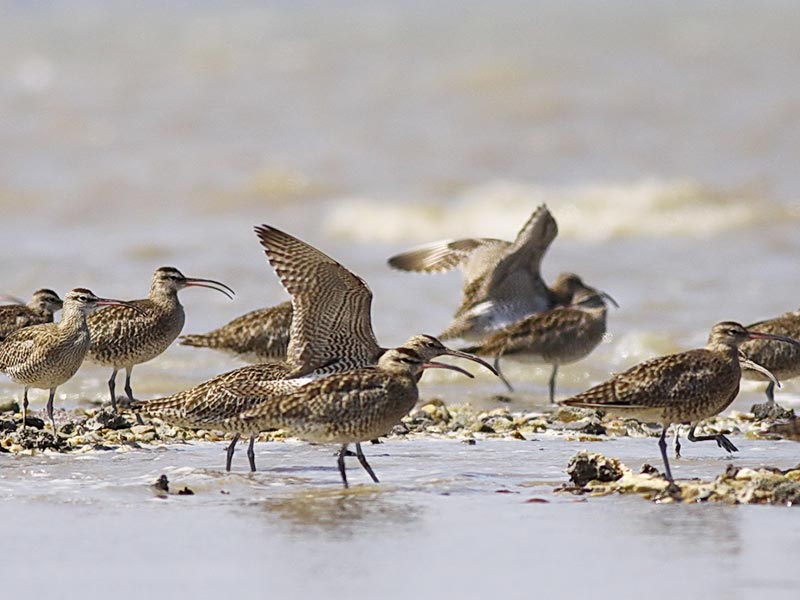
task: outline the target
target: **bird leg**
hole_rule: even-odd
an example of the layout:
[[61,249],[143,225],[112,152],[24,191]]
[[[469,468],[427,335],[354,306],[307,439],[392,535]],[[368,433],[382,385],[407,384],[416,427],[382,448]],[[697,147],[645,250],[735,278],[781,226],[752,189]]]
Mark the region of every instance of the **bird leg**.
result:
[[343,444],[340,450],[338,457],[337,464],[342,480],[345,490],[349,487],[346,476],[345,467],[345,457],[347,450],[348,444]]
[[[131,384],[130,385],[132,370],[132,366],[130,367],[126,367],[126,371],[125,390],[129,403],[132,404],[134,400]],[[136,412],[136,416],[137,424],[142,425],[144,424],[140,413]]]
[[680,449],[681,451],[681,445],[679,436],[680,432],[680,425],[675,425],[674,432],[674,450],[676,458],[681,458]]
[[694,433],[697,426],[697,422],[691,425],[687,438],[690,442],[707,441],[713,440],[717,442],[718,446],[731,453],[739,450],[724,434],[718,434],[699,436],[695,436]]
[[362,451],[361,444],[356,442],[356,453],[359,461],[362,466],[368,473],[372,479],[375,483],[379,483],[378,479],[371,467],[368,463],[365,456]]
[[27,385],[24,389],[23,399],[22,414],[22,430],[24,430],[26,425],[27,413],[27,409],[29,404],[28,397],[28,389]]
[[765,391],[768,401],[767,403],[769,407],[774,406],[775,402],[774,398],[774,394],[775,382],[770,381]]
[[249,461],[251,472],[255,472],[256,470],[254,446],[256,439],[256,435],[251,435],[250,438],[248,447],[247,452],[247,456]]
[[117,374],[118,370],[115,368],[112,372],[112,374],[108,382],[113,412],[117,414],[117,404],[115,392],[115,381]]
[[558,364],[554,364],[549,382],[550,404],[555,404],[554,398],[556,378],[558,370]]
[[240,433],[236,432],[234,435],[230,443],[226,449],[226,471],[230,473],[233,456],[235,451],[235,447],[240,437]]
[[509,392],[515,392],[512,386],[502,373],[500,369],[500,360],[501,354],[499,354],[494,357],[493,365],[498,374],[498,376],[504,384]]
[[665,438],[668,429],[668,425],[663,427],[661,437],[660,435],[659,446],[663,462],[665,467],[666,477],[668,481],[673,482],[673,477],[672,477],[667,454],[667,443]]
[[54,435],[56,434],[56,427],[53,414],[53,409],[54,397],[56,388],[51,388],[49,392],[49,396],[46,409],[47,410],[47,414],[52,426]]

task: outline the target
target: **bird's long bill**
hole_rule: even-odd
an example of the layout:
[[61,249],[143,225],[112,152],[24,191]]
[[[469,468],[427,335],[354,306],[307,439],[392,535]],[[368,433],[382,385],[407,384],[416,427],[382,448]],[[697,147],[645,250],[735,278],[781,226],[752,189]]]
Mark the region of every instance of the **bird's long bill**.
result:
[[467,371],[455,365],[451,365],[434,361],[429,361],[422,364],[422,369],[435,368],[447,369],[459,372],[469,377],[470,378],[474,378],[474,375]]
[[147,314],[144,310],[138,306],[129,302],[119,300],[103,298],[98,298],[97,303],[96,301],[97,306],[109,306],[116,305],[126,307],[131,309],[142,315]]
[[751,360],[744,357],[740,357],[740,367],[750,369],[761,373],[776,385],[779,389],[781,386],[780,382],[774,374],[766,368],[759,364]]
[[619,305],[617,301],[609,294],[605,292],[601,291],[598,290],[598,294],[603,298],[607,300],[612,304],[613,304],[615,308],[619,308]]
[[188,287],[194,286],[199,287],[203,287],[215,290],[225,295],[232,300],[235,293],[231,288],[224,284],[215,280],[196,278],[185,278],[185,285]]
[[445,352],[446,355],[462,358],[475,362],[486,368],[496,376],[499,376],[499,374],[495,368],[491,364],[484,360],[472,354],[465,352],[451,349],[447,348]]
[[748,331],[748,337],[756,339],[763,339],[780,341],[791,344],[799,348],[800,348],[800,341],[790,337],[781,335],[756,332]]

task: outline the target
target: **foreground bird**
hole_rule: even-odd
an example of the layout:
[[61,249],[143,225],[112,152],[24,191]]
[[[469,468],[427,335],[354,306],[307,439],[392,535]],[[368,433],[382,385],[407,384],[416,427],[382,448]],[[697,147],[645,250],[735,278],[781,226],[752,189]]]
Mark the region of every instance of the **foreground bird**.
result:
[[221,327],[204,334],[194,334],[182,336],[179,343],[187,346],[208,348],[229,353],[247,362],[278,362],[285,361],[289,342],[289,334],[293,312],[291,302],[287,301],[275,306],[251,311],[235,319]]
[[[667,455],[665,438],[669,425],[691,423],[688,439],[693,442],[712,440],[729,452],[737,451],[736,447],[722,434],[699,436],[694,435],[698,422],[720,413],[730,405],[738,394],[741,375],[740,359],[743,365],[769,375],[768,370],[740,356],[739,346],[749,339],[768,339],[777,340],[800,347],[800,343],[784,336],[753,332],[736,322],[722,322],[712,326],[707,345],[703,348],[652,359],[635,366],[603,383],[560,403],[565,406],[598,409],[608,413],[651,423],[660,423],[663,427],[659,445],[668,481],[673,481]],[[681,448],[676,440],[677,452]]]
[[[326,375],[374,365],[387,349],[379,346],[372,330],[370,309],[372,294],[365,282],[336,261],[310,245],[278,229],[265,225],[255,228],[270,262],[292,298],[291,340],[287,352],[287,363],[277,365],[255,365],[226,373],[177,395],[134,405],[143,413],[177,425],[230,431],[221,421],[285,391],[287,386],[298,387],[309,380]],[[411,337],[405,346],[427,358],[448,354],[477,362],[496,374],[493,368],[481,359],[445,347],[438,339],[425,335]],[[240,432],[234,429],[234,438],[228,449],[228,471]],[[253,450],[254,436],[251,436],[248,454],[251,469],[255,470]],[[238,386],[241,393],[231,391]]]
[[332,375],[308,383],[292,393],[266,401],[230,420],[230,428],[253,433],[272,429],[284,429],[299,438],[312,442],[341,444],[337,463],[344,488],[349,487],[344,464],[348,445],[355,442],[358,460],[375,483],[379,481],[363,453],[360,442],[386,434],[413,408],[418,399],[417,379],[424,368],[445,368],[473,376],[457,366],[428,361],[409,348],[400,347],[386,351],[380,358],[376,367],[369,367]]
[[[462,349],[467,352],[479,355],[495,357],[494,366],[500,373],[499,361],[501,357],[511,355],[521,356],[542,363],[553,365],[549,383],[549,402],[554,403],[555,383],[559,365],[578,361],[593,351],[602,340],[606,330],[607,300],[617,306],[616,301],[607,294],[586,285],[577,275],[567,274],[563,279],[572,299],[570,304],[531,315],[493,334],[480,344]],[[500,377],[510,392],[513,387],[501,373]]]
[[118,370],[122,368],[126,370],[125,391],[129,402],[133,402],[133,394],[130,382],[132,369],[136,365],[146,362],[163,353],[178,336],[183,328],[185,317],[184,309],[178,298],[178,291],[186,287],[197,286],[217,290],[232,299],[233,291],[226,285],[213,280],[186,277],[175,267],[162,267],[155,270],[148,298],[129,302],[140,309],[136,314],[121,308],[111,307],[99,311],[89,317],[88,323],[91,334],[91,345],[87,359],[95,363],[114,368],[108,383],[113,409],[117,410],[115,390],[115,381]]
[[460,267],[464,278],[462,301],[451,322],[439,336],[442,340],[458,338],[478,340],[529,315],[569,302],[557,285],[549,289],[540,276],[541,259],[558,233],[556,222],[546,206],[542,205],[534,211],[513,242],[489,238],[446,240],[427,244],[390,258],[387,263],[395,269],[433,273]]
[[27,304],[18,303],[0,306],[0,342],[16,330],[33,325],[53,322],[54,313],[62,308],[63,302],[56,292],[49,289],[41,289],[34,292]]
[[[755,339],[744,343],[741,347],[741,351],[752,361],[763,366],[775,375],[781,381],[794,378],[800,375],[800,348],[787,344],[779,343],[766,339]],[[800,338],[800,311],[792,311],[773,319],[761,321],[746,327],[751,331],[788,336],[796,339]],[[763,414],[767,415],[785,412],[775,403],[774,396],[775,382],[769,381],[766,388],[767,404],[761,406]],[[743,374],[744,379],[764,381],[764,376],[756,370],[744,369]]]
[[16,383],[24,385],[22,416],[22,428],[26,425],[29,388],[49,389],[49,397],[47,405],[47,414],[55,434],[56,429],[53,414],[53,402],[56,388],[72,377],[80,366],[90,347],[90,333],[87,323],[87,316],[99,307],[107,305],[119,305],[121,311],[142,312],[139,308],[123,301],[100,298],[86,288],[77,288],[66,294],[63,305],[63,315],[60,322],[35,325],[21,329],[9,335],[0,345],[0,371],[5,373]]

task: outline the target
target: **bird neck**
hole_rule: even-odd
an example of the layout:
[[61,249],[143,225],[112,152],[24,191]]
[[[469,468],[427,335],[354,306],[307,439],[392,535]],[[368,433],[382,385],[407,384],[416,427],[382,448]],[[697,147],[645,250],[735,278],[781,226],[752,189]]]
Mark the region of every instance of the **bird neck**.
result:
[[88,329],[86,318],[86,313],[77,306],[65,304],[62,313],[62,317],[58,324],[59,329],[67,331],[79,330],[84,329]]
[[180,305],[177,289],[169,288],[155,284],[150,289],[149,299],[155,304],[166,307],[179,307]]

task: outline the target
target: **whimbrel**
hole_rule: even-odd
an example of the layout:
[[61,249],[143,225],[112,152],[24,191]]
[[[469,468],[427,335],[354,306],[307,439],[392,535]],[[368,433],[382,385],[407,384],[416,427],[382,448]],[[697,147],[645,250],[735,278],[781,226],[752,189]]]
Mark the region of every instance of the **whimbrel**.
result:
[[471,375],[459,367],[425,360],[415,351],[401,347],[386,351],[380,358],[376,367],[361,368],[344,373],[335,374],[310,382],[292,393],[264,402],[232,419],[231,428],[252,433],[272,429],[284,429],[300,439],[318,443],[341,443],[337,464],[344,487],[349,487],[345,470],[345,457],[348,445],[355,442],[358,460],[375,483],[379,481],[363,453],[360,443],[387,433],[413,408],[418,399],[417,378],[424,368],[445,368]]
[[[616,306],[616,302],[607,294],[586,285],[577,275],[570,274],[563,279],[569,282],[572,300],[568,306],[561,306],[529,316],[493,334],[481,344],[465,348],[465,351],[479,355],[495,357],[494,366],[500,372],[499,362],[501,357],[511,355],[523,356],[534,361],[552,365],[549,387],[550,402],[554,403],[555,383],[559,365],[578,361],[593,351],[602,340],[606,330],[607,299]],[[510,391],[514,390],[501,372],[500,377]]]
[[178,291],[186,287],[195,286],[211,288],[231,298],[234,292],[228,286],[213,280],[186,277],[175,267],[161,267],[154,271],[148,299],[135,300],[129,303],[141,309],[138,314],[114,307],[103,309],[90,316],[88,322],[91,333],[91,346],[87,358],[93,362],[114,368],[108,383],[113,409],[117,410],[115,390],[115,381],[118,370],[122,368],[126,370],[125,391],[129,402],[133,402],[133,394],[130,382],[132,369],[136,365],[150,360],[165,351],[181,332],[185,319],[184,309],[178,298]]
[[247,362],[280,362],[286,360],[292,316],[291,302],[287,301],[275,306],[251,311],[233,320],[221,327],[204,334],[193,334],[182,336],[178,342],[183,345],[215,349],[231,354]]
[[[740,348],[743,354],[756,363],[763,366],[774,374],[779,380],[784,381],[800,375],[800,349],[794,346],[763,339],[755,339],[744,343]],[[751,331],[788,336],[796,339],[800,338],[800,311],[793,311],[772,319],[762,321],[746,326]],[[753,409],[767,416],[785,412],[775,403],[774,396],[775,383],[769,381],[766,388],[767,403],[763,405],[757,405]],[[765,381],[764,376],[757,371],[745,369],[743,375],[744,379]]]
[[[192,388],[165,398],[134,402],[132,407],[146,416],[158,418],[175,426],[223,431],[235,434],[227,449],[226,470],[230,471],[235,448],[242,431],[234,428],[239,424],[235,417],[277,397],[294,391],[307,383],[329,374],[328,370],[300,377],[290,377],[291,368],[286,363],[264,363],[243,367],[217,376]],[[465,353],[447,348],[436,338],[426,335],[414,335],[401,347],[418,354],[425,362],[444,354],[464,358],[490,368],[484,361]],[[255,434],[250,436],[247,454],[252,472],[256,470],[254,450]],[[346,372],[351,368],[346,363],[338,362],[334,366]]]
[[52,323],[54,313],[61,309],[63,302],[56,292],[49,289],[41,289],[34,292],[27,304],[13,304],[0,306],[0,342],[14,331],[32,325],[48,323]]
[[87,289],[77,288],[67,294],[63,303],[63,316],[59,322],[35,325],[12,332],[0,345],[0,371],[6,373],[14,382],[24,385],[22,416],[22,428],[26,425],[29,388],[49,389],[47,413],[55,434],[56,429],[53,414],[53,402],[56,388],[72,377],[80,366],[90,346],[90,333],[87,323],[87,315],[99,307],[106,305],[119,305],[125,310],[142,310],[124,301],[100,298]]
[[[694,436],[698,422],[715,415],[726,409],[738,394],[742,368],[740,363],[769,375],[768,370],[740,356],[739,346],[749,339],[773,339],[800,346],[797,341],[783,336],[749,331],[743,325],[733,322],[722,322],[713,326],[707,344],[704,348],[656,358],[644,362],[616,375],[609,380],[560,403],[566,406],[596,409],[645,422],[658,422],[663,427],[659,445],[668,481],[673,481],[667,456],[665,438],[669,425],[691,423],[688,438],[691,442],[713,440],[729,453],[738,450],[724,434]],[[677,442],[676,449],[679,453],[680,446]]]
[[569,298],[563,299],[558,287],[549,288],[541,278],[540,269],[542,258],[557,234],[557,225],[546,206],[542,205],[534,211],[513,242],[489,238],[446,240],[427,244],[390,258],[387,264],[399,270],[427,272],[442,272],[460,266],[464,278],[462,301],[451,322],[439,337],[443,339],[461,338],[478,340],[529,315],[569,302]]

